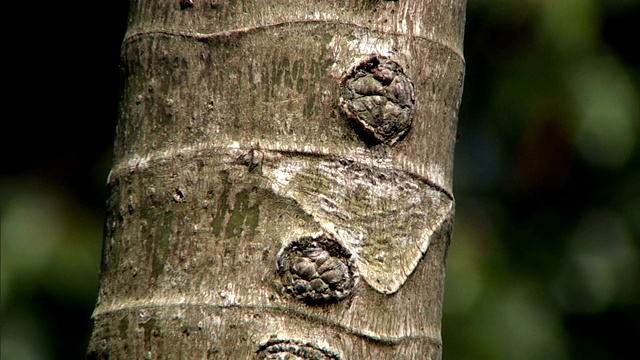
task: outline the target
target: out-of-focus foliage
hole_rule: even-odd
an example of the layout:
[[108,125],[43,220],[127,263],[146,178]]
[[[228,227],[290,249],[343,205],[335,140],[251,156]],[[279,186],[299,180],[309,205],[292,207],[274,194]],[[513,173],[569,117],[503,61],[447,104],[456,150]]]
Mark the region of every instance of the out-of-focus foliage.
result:
[[455,192],[457,199],[456,225],[447,268],[444,314],[444,357],[448,359],[621,359],[633,354],[640,335],[640,60],[635,50],[640,19],[640,1],[551,0],[507,1],[469,0],[465,45],[467,73],[459,125],[461,137],[456,150]]
[[[469,0],[465,48],[467,71],[455,163],[456,225],[448,260],[443,327],[445,359],[627,359],[640,336],[640,59],[636,52],[640,13],[640,0]],[[28,105],[18,106],[20,118],[6,116],[4,121],[24,128],[5,132],[0,190],[1,250],[1,357],[8,360],[81,358],[89,335],[90,315],[96,300],[103,218],[104,188],[115,127],[118,52],[126,14],[126,5],[90,2],[87,13],[106,15],[78,17],[69,5],[53,3],[40,21],[29,22],[38,35],[29,39],[46,39],[42,34],[59,33],[61,38],[51,37],[58,55],[42,53],[33,42],[20,43],[23,59],[11,69],[24,69],[30,76],[13,90]],[[94,39],[83,43],[67,37],[81,29],[93,34]]]
[[2,342],[1,355],[3,359],[54,359],[53,354],[67,354],[59,358],[81,358],[83,354],[81,344],[86,341],[88,321],[97,292],[102,222],[101,213],[88,211],[64,189],[56,189],[49,185],[26,180],[22,182],[2,182],[3,195],[2,200],[1,286],[2,296]]
[[0,319],[0,357],[5,360],[83,359],[90,334],[90,319],[97,298],[104,215],[106,180],[110,165],[118,102],[118,68],[120,45],[125,31],[127,1],[102,2],[45,2],[23,8],[22,12],[6,12],[17,14],[14,35],[6,37],[7,47],[5,64],[10,82],[6,87],[9,98],[2,103],[7,107],[2,115],[0,185],[1,274]]

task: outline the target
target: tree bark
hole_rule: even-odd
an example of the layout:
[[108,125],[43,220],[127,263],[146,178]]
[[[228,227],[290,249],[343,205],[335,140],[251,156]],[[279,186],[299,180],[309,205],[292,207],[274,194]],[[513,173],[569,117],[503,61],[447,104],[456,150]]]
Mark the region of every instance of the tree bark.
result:
[[445,259],[453,223],[452,168],[458,110],[461,97],[464,63],[462,53],[465,1],[451,0],[203,1],[139,1],[131,1],[128,30],[122,45],[123,86],[112,170],[109,177],[101,282],[87,358],[142,359],[238,359],[259,358],[340,359],[440,359],[442,346],[440,331]]

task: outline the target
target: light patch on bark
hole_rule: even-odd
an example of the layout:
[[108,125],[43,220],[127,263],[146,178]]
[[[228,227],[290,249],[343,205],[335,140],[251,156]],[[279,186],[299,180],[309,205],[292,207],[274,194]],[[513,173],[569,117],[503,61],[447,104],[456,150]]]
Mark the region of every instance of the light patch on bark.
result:
[[275,193],[295,200],[299,206],[317,222],[327,235],[341,243],[355,255],[355,260],[364,280],[377,291],[388,294],[396,292],[404,283],[413,271],[428,248],[431,234],[452,216],[453,202],[446,193],[430,186],[425,181],[395,169],[388,159],[382,158],[373,165],[369,159],[360,158],[356,155],[324,158],[310,157],[289,157],[278,154],[268,154],[261,169],[263,175]]
[[[260,153],[260,161],[250,166],[258,166],[266,188],[283,197],[293,199],[304,212],[310,215],[324,233],[339,242],[355,255],[355,260],[363,279],[375,290],[388,294],[396,292],[405,282],[429,247],[430,236],[453,215],[453,197],[439,185],[443,180],[442,172],[435,163],[426,168],[417,166],[414,173],[402,170],[406,163],[396,163],[390,155],[380,154],[374,157],[361,151],[328,156],[328,150],[305,147],[298,149],[282,145],[245,149],[235,141],[224,147],[215,147],[205,144],[196,145],[176,150],[150,153],[145,156],[134,156],[113,169],[119,173],[148,167],[149,163],[171,159],[176,156],[191,156],[195,154],[216,152],[223,156],[225,162],[232,163],[252,152]],[[296,232],[289,238],[281,239],[283,246],[295,240],[300,233]],[[296,152],[306,156],[289,156],[288,152]]]
[[390,56],[394,54],[393,45],[391,41],[381,41],[377,36],[371,36],[370,32],[360,28],[356,33],[355,38],[347,43],[350,51],[364,55],[373,54],[378,54],[382,56]]
[[439,164],[429,164],[427,168],[426,173],[429,179],[433,181],[436,185],[437,184],[441,186],[444,186],[445,182],[446,181],[444,172],[442,168]]

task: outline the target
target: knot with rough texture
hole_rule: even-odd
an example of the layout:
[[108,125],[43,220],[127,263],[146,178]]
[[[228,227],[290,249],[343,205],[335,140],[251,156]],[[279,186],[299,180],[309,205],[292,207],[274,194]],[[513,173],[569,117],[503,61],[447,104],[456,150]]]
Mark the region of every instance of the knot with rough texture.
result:
[[329,350],[317,347],[313,344],[295,340],[273,340],[262,345],[260,349],[257,352],[257,359],[286,359],[293,360],[297,359],[302,360],[340,360],[340,357],[336,354]]
[[285,293],[299,300],[309,303],[323,303],[341,300],[350,294],[355,284],[355,266],[351,260],[351,255],[338,243],[324,236],[316,238],[310,237],[303,237],[287,246],[279,256],[277,264],[277,272],[280,277]]
[[360,61],[354,66],[340,79],[340,107],[349,119],[355,124],[357,128],[364,131],[361,138],[370,145],[377,143],[384,143],[391,146],[403,138],[411,127],[415,105],[413,83],[406,75],[401,65],[387,57],[375,55],[369,55]]

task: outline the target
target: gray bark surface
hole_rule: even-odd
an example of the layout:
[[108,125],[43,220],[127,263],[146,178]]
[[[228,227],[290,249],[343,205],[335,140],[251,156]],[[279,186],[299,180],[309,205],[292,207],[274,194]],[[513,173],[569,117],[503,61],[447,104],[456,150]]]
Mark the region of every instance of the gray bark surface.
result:
[[[128,31],[122,45],[123,88],[109,188],[100,288],[88,358],[139,359],[205,359],[295,358],[304,359],[441,359],[441,312],[446,254],[453,224],[452,170],[456,128],[464,70],[462,51],[465,1],[194,1],[190,7],[177,1],[132,1]],[[415,88],[410,130],[388,143],[372,141],[340,107],[341,78],[369,56],[396,62]]]

